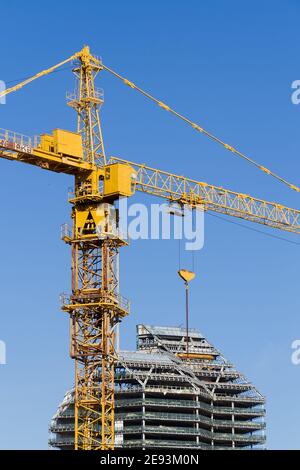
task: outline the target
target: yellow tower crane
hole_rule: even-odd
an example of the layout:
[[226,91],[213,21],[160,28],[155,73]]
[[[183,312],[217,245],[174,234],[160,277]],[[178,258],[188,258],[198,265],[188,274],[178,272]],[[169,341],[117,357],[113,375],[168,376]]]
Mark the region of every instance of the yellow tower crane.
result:
[[72,206],[72,230],[64,225],[61,238],[72,247],[72,290],[70,298],[64,298],[63,309],[70,315],[70,354],[75,361],[75,448],[85,450],[114,449],[114,362],[116,357],[114,339],[116,326],[129,312],[129,302],[120,296],[119,289],[118,258],[119,248],[127,244],[120,233],[118,219],[115,215],[115,202],[121,197],[130,197],[137,191],[161,197],[171,201],[208,211],[213,211],[247,220],[289,232],[300,233],[300,211],[272,202],[266,201],[139,164],[114,157],[106,160],[98,110],[103,102],[103,93],[95,87],[95,78],[99,72],[105,69],[128,85],[227,149],[299,193],[300,189],[224,142],[106,66],[90,52],[86,45],[82,50],[63,61],[0,93],[0,97],[15,91],[69,62],[74,62],[73,71],[77,79],[77,88],[74,93],[67,95],[68,103],[77,112],[77,132],[56,129],[51,133],[42,135],[33,139],[14,132],[0,129],[0,157],[14,161],[27,163],[51,171],[69,174],[75,176],[75,190],[70,199]]

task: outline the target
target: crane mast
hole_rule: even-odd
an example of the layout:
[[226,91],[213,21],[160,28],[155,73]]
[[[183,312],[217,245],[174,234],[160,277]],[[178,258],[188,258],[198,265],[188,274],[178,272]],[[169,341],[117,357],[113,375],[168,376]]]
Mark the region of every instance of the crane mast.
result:
[[73,72],[76,78],[77,86],[74,92],[67,93],[68,104],[76,110],[77,114],[77,132],[81,134],[84,154],[83,156],[85,161],[96,165],[102,167],[106,164],[106,160],[99,114],[99,109],[103,103],[103,90],[95,87],[95,78],[102,69],[100,60],[90,54],[89,47],[85,46],[82,50],[78,60],[78,64],[73,68]]
[[115,351],[114,347],[115,327],[121,317],[128,313],[124,305],[120,305],[119,288],[118,257],[119,247],[125,244],[118,235],[118,227],[114,224],[111,204],[105,204],[106,200],[100,192],[99,187],[101,176],[100,168],[104,166],[106,161],[99,116],[99,109],[103,102],[103,94],[95,88],[94,80],[101,68],[100,63],[90,53],[86,46],[80,55],[78,64],[73,70],[77,79],[78,87],[74,94],[68,94],[69,105],[77,111],[77,132],[81,134],[83,147],[83,160],[95,166],[91,172],[75,175],[75,193],[71,200],[73,225],[71,234],[65,233],[64,238],[72,247],[72,293],[69,301],[62,308],[70,314],[70,354],[75,360],[75,448],[84,450],[113,449],[114,445],[114,365]]

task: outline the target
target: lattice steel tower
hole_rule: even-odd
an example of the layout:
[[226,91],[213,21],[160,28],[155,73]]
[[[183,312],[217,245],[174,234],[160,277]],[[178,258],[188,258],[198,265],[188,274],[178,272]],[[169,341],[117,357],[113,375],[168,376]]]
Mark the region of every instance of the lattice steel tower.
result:
[[[118,248],[126,243],[118,236],[118,223],[111,196],[108,203],[100,189],[104,166],[106,162],[99,116],[99,109],[103,102],[103,93],[94,87],[94,78],[101,69],[101,62],[89,54],[89,49],[85,47],[73,70],[77,78],[78,88],[76,92],[68,95],[69,105],[76,110],[78,117],[78,132],[82,134],[84,160],[100,168],[98,173],[94,168],[88,173],[75,175],[75,194],[70,200],[73,206],[72,212],[73,226],[71,234],[64,233],[64,240],[72,246],[72,294],[69,301],[62,306],[70,315],[71,332],[70,353],[76,364],[75,399],[75,448],[87,450],[92,449],[112,449],[114,444],[114,329],[120,318],[128,313],[128,307],[120,302],[118,270]],[[101,374],[101,388],[99,384],[99,374]]]

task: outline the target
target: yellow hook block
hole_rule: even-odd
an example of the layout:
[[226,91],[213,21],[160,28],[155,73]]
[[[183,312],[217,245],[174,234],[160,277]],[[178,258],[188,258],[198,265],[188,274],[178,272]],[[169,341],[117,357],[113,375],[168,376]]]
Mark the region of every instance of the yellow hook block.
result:
[[191,271],[183,269],[182,269],[178,271],[179,276],[187,283],[188,283],[194,279],[195,277],[195,273]]

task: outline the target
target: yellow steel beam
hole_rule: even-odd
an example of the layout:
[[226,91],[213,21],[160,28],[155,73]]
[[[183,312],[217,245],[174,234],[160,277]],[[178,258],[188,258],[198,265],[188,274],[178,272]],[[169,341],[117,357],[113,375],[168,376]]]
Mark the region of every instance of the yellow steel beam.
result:
[[73,60],[77,58],[80,54],[80,52],[79,52],[64,60],[62,61],[57,64],[38,73],[19,83],[12,87],[6,89],[1,92],[0,93],[0,98],[4,97],[5,96],[22,88],[33,81],[39,78],[47,75],[51,73],[60,67]]
[[193,208],[199,206],[203,207],[204,210],[209,210],[240,218],[271,227],[295,233],[300,233],[300,211],[295,209],[290,208],[275,202],[270,202],[247,195],[235,192],[219,187],[187,178],[132,162],[111,156],[110,162],[128,164],[136,171],[136,190],[156,196],[162,197],[181,204],[186,204]]
[[221,145],[225,149],[245,160],[249,163],[253,165],[260,170],[276,179],[282,183],[286,185],[291,189],[300,192],[300,188],[294,184],[291,183],[277,174],[271,170],[260,164],[236,148],[228,144],[187,117],[180,113],[175,110],[162,101],[156,98],[148,92],[138,86],[134,83],[107,66],[102,63],[102,68],[110,73],[114,76],[121,80],[124,84],[137,91],[151,101],[157,104],[161,108],[169,112],[192,127],[195,130],[207,136],[207,137]]
[[60,67],[76,59],[81,58],[81,60],[84,65],[91,64],[95,65],[96,64],[101,65],[100,61],[95,57],[91,55],[88,46],[84,46],[82,50],[74,54],[68,58],[62,61],[55,65],[43,70],[19,83],[12,87],[6,89],[0,92],[0,98],[1,98],[7,95],[20,89],[37,79],[47,75],[53,72]]
[[96,165],[86,161],[82,158],[76,158],[70,155],[60,154],[46,150],[37,144],[34,139],[14,132],[0,129],[0,158],[4,158],[9,160],[21,162],[37,166],[52,171],[76,175],[81,172],[90,172],[94,170],[100,173],[104,171],[96,167]]
[[16,151],[8,150],[2,147],[0,142],[0,158],[8,159],[8,160],[26,163],[29,164],[40,167],[40,168],[52,171],[57,172],[76,175],[80,172],[88,172],[94,169],[92,164],[85,162],[77,162],[67,157],[49,153],[40,150],[34,149],[29,153],[27,153],[20,151]]
[[68,104],[75,109],[77,116],[77,132],[81,134],[85,156],[85,160],[96,164],[101,167],[106,164],[106,159],[103,139],[99,115],[99,109],[103,103],[103,92],[95,87],[95,79],[97,75],[102,69],[102,65],[100,61],[90,53],[89,47],[86,45],[78,55],[79,63],[74,67],[73,71],[78,82],[78,89],[73,95],[69,96]]

